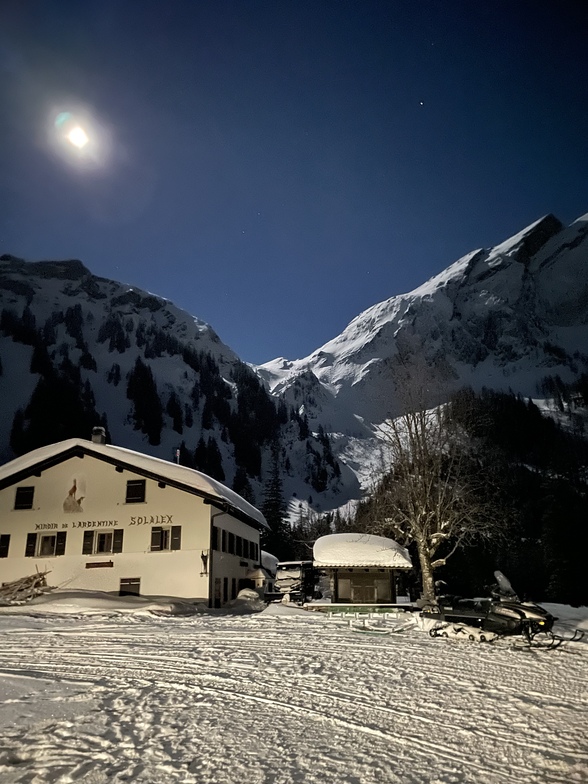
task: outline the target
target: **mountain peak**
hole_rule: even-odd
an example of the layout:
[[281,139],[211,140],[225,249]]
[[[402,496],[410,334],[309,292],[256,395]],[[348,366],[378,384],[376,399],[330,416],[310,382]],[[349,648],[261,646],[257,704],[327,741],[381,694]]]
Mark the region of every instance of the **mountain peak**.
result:
[[[295,385],[301,371],[311,371],[333,398],[328,415],[344,408],[365,423],[378,423],[400,409],[396,394],[398,363],[414,357],[425,363],[446,394],[463,385],[514,390],[531,397],[543,377],[556,373],[569,380],[583,370],[588,331],[588,226],[580,219],[567,228],[553,215],[549,213],[493,248],[472,251],[412,291],[375,304],[353,319],[343,332],[305,358],[291,362],[267,363],[263,367],[271,390],[285,396]],[[305,407],[312,421],[314,411],[309,399],[319,400],[316,387],[308,391]],[[326,421],[325,404],[315,405],[316,421]]]
[[525,264],[553,237],[563,230],[564,226],[554,214],[548,214],[528,226],[508,239],[491,249],[491,256],[509,256],[516,261]]
[[79,280],[92,274],[79,259],[75,259],[65,260],[28,262],[23,259],[10,254],[4,254],[0,257],[0,261],[4,267],[10,266],[12,270],[30,273],[46,279],[54,278],[62,280]]

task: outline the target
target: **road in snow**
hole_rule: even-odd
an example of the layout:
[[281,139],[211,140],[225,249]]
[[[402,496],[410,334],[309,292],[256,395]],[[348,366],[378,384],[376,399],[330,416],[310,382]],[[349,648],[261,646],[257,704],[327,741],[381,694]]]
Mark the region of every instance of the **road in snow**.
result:
[[[354,631],[348,624],[298,610],[270,611],[255,614],[166,617],[143,614],[108,616],[54,616],[0,615],[0,782],[85,782],[137,782],[218,784],[413,783],[584,782],[588,781],[587,715],[588,645],[575,643],[554,651],[512,650],[512,643],[484,644],[434,639],[416,628],[386,635]],[[389,631],[399,622],[373,620]]]

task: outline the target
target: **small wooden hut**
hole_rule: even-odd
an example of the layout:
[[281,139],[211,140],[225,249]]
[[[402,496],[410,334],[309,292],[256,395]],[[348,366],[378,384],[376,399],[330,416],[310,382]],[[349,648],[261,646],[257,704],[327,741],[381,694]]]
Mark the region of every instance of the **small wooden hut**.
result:
[[413,567],[407,550],[393,540],[379,536],[357,533],[342,533],[321,537],[314,544],[313,552],[315,568],[323,572],[328,578],[332,602],[354,604],[394,604],[397,600],[397,594],[405,592],[402,588],[403,576]]

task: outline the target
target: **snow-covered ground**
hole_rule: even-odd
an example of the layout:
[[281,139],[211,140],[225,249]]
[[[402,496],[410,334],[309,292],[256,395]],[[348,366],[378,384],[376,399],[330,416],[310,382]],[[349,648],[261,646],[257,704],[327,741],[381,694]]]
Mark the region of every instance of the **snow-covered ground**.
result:
[[[419,783],[586,782],[588,778],[588,644],[571,642],[554,651],[515,649],[511,641],[483,644],[432,638],[415,626],[393,633],[403,622],[389,616],[371,619],[365,631],[361,619],[332,618],[276,604],[259,613],[223,612],[173,616],[154,613],[159,608],[142,600],[83,602],[76,595],[0,612],[0,783],[103,782],[230,784],[322,784]],[[567,625],[588,627],[588,610],[567,612]],[[182,609],[166,603],[160,610]]]

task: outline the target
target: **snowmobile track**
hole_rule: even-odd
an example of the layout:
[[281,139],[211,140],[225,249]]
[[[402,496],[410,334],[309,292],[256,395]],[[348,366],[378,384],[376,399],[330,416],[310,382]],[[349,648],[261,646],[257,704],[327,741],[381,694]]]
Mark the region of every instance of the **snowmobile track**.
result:
[[[448,784],[492,784],[515,781],[525,784],[556,784],[586,780],[588,756],[582,731],[588,705],[585,683],[588,646],[579,646],[582,655],[563,658],[559,654],[531,657],[510,650],[451,641],[441,646],[421,631],[359,639],[347,629],[330,623],[295,621],[258,616],[193,619],[106,619],[98,622],[72,619],[18,621],[13,630],[0,619],[0,677],[26,676],[32,682],[68,683],[78,690],[64,704],[80,708],[79,716],[33,721],[39,703],[34,693],[17,701],[24,720],[2,728],[4,751],[0,751],[0,783],[9,784],[136,782],[140,784],[233,784],[244,781],[253,784],[317,784],[326,780],[350,784],[413,784],[426,781]],[[63,705],[56,691],[50,690],[46,699],[50,707]]]

